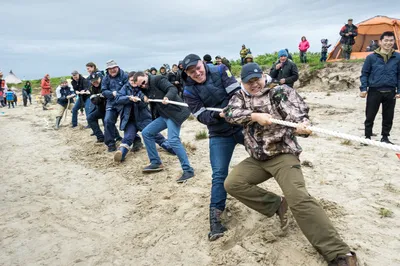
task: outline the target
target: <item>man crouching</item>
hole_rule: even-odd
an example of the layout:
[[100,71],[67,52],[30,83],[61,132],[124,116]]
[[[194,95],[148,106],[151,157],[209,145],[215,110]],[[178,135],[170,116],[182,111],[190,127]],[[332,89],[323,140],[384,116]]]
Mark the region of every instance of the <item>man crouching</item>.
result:
[[[308,116],[309,108],[295,90],[285,85],[266,87],[266,79],[257,63],[250,63],[243,66],[241,74],[242,84],[242,89],[231,98],[229,104],[224,110],[225,118],[228,122],[243,125],[244,129],[245,146],[250,156],[235,167],[228,176],[224,184],[226,191],[234,197],[249,207],[269,217],[276,214],[280,218],[282,230],[287,230],[288,222],[286,213],[289,207],[300,228],[309,241],[324,258],[332,265],[357,265],[357,257],[343,241],[318,202],[307,191],[300,164],[299,157],[302,150],[296,139],[295,135],[307,135],[311,133],[306,127],[310,122]],[[285,197],[281,197],[256,185],[274,177],[281,188]],[[271,123],[272,118],[298,123],[297,129],[287,127]]]

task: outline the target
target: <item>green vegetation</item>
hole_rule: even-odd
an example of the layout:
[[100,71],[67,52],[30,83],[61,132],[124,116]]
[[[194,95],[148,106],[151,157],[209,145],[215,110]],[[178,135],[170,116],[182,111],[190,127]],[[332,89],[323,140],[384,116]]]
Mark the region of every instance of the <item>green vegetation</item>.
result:
[[206,139],[208,138],[208,134],[206,130],[202,130],[198,132],[197,132],[195,136],[196,141],[197,140]]
[[[320,63],[320,53],[316,53],[310,52],[307,53],[307,64],[302,64],[300,61],[300,56],[298,52],[294,53],[291,53],[294,61],[300,69],[304,65],[309,65],[309,71],[312,72],[325,68],[327,66],[331,65],[331,63]],[[260,65],[263,71],[269,72],[269,70],[272,66],[278,59],[278,52],[270,54],[266,53],[267,54],[259,55],[254,57],[254,62]],[[241,67],[239,58],[238,60],[230,60],[232,73],[236,76],[240,76]],[[351,63],[355,63],[364,62],[365,59],[358,59],[354,60],[345,61]]]
[[381,217],[382,218],[393,217],[393,212],[391,210],[384,208],[380,208],[379,213],[379,214]]
[[[36,94],[40,92],[41,88],[40,89],[41,79],[36,79],[38,80],[28,80],[30,81],[32,86],[32,90],[33,94]],[[68,79],[72,78],[69,76],[65,76],[61,77],[58,77],[50,78],[52,89],[53,87],[53,91],[54,91],[56,87],[60,84],[60,80],[63,78]],[[27,80],[24,80],[22,83],[18,84],[7,84],[8,87],[15,87],[20,89],[23,88]]]

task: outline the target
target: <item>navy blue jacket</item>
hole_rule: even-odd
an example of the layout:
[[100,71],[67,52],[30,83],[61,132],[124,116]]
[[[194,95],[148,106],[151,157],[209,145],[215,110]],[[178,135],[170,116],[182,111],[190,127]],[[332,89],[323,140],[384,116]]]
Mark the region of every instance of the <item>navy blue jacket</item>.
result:
[[[148,75],[148,89],[142,89],[142,92],[150,99],[162,99],[165,97],[172,101],[183,102],[183,100],[179,97],[177,88],[167,80],[165,76],[158,75],[156,76],[152,75]],[[150,107],[156,114],[164,118],[172,119],[176,124],[180,125],[189,117],[190,113],[189,109],[186,107],[170,104],[165,105],[161,103],[151,103]]]
[[[63,87],[60,86],[56,88],[57,99],[57,103],[63,106],[64,107],[66,107],[68,103],[68,99],[67,96],[75,94],[73,89],[69,86]],[[70,98],[70,102],[73,103],[74,103],[74,99],[72,98]]]
[[118,92],[128,81],[128,75],[121,69],[119,69],[119,71],[116,77],[112,77],[107,73],[105,77],[102,80],[102,92],[103,96],[107,99],[107,103],[106,108],[109,109],[115,108],[118,112],[122,110],[122,106],[117,106],[115,103],[115,98],[113,94],[113,90]]
[[396,90],[397,87],[397,94],[400,94],[400,54],[395,51],[385,64],[383,57],[375,52],[367,56],[362,69],[360,78],[361,84],[360,91],[367,91],[367,87],[370,90]]
[[241,86],[225,65],[222,64],[217,66],[205,65],[206,73],[206,81],[202,84],[198,84],[189,77],[187,77],[184,89],[184,97],[185,101],[189,106],[189,108],[198,121],[204,124],[208,127],[210,137],[219,136],[230,136],[243,128],[240,126],[231,124],[219,116],[219,112],[205,110],[206,107],[221,108],[226,107],[231,97]]
[[[145,126],[151,122],[151,114],[147,103],[144,102],[144,95],[138,88],[134,88],[127,82],[120,90],[117,96],[115,101],[117,105],[122,105],[123,107],[120,117],[121,122],[120,125],[120,129],[124,131],[129,120],[131,113],[133,107],[134,109],[133,111],[134,115],[134,119],[137,126],[138,130],[143,130]],[[129,100],[129,96],[134,96],[139,97],[142,101],[134,102]]]

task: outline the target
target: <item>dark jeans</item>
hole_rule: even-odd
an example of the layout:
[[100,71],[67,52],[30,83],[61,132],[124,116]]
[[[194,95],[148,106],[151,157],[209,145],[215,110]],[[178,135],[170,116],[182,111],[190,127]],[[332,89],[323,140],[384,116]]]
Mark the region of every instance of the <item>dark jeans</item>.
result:
[[98,121],[100,118],[103,122],[104,125],[105,112],[101,110],[96,106],[91,111],[87,116],[87,118],[88,124],[93,131],[94,134],[98,140],[104,140],[104,135],[101,129],[100,128]]
[[395,91],[381,92],[377,91],[373,91],[369,90],[367,97],[366,111],[365,130],[365,136],[370,137],[372,136],[374,121],[377,114],[379,110],[380,105],[382,104],[382,127],[381,136],[390,136],[390,131],[392,127],[393,123],[394,113],[396,101],[395,96]]
[[[122,141],[122,144],[127,144],[125,145],[131,146],[138,135],[137,134],[140,129],[136,122],[132,121],[129,121],[126,126],[124,132],[124,137]],[[155,142],[159,145],[161,146],[166,140],[164,136],[160,133],[158,133],[155,137]],[[150,119],[143,122],[142,121],[140,126],[145,127],[153,121]]]
[[307,59],[306,52],[304,52],[300,51],[300,59],[301,63],[307,63]]
[[224,182],[228,174],[229,166],[235,146],[238,144],[244,144],[244,137],[242,131],[238,131],[238,132],[231,136],[225,137],[212,137],[209,139],[210,159],[212,170],[212,177],[211,198],[210,207],[215,207],[218,209],[223,211],[225,208],[227,194],[224,187]]
[[83,100],[81,96],[79,97],[78,97],[72,110],[72,126],[77,126],[78,122],[78,112],[81,107],[82,104],[84,104],[85,112],[86,116],[89,114],[90,100],[89,96],[83,103]]
[[31,105],[32,103],[31,93],[27,93],[24,89],[22,92],[23,92],[23,102],[24,106],[27,106],[28,98]]
[[327,52],[321,52],[321,55],[320,62],[326,62],[327,58]]
[[49,103],[51,102],[51,96],[49,93],[48,95],[44,95],[44,101],[43,106],[45,106]]
[[118,117],[119,114],[117,110],[113,108],[109,109],[107,109],[106,112],[104,122],[105,122],[104,129],[104,139],[105,143],[107,146],[111,146],[115,145],[115,139],[119,137],[120,137],[119,133],[115,125],[117,121]]
[[241,57],[241,65],[243,66],[245,63],[245,57]]
[[14,109],[15,107],[14,106],[14,102],[12,101],[8,101],[8,108],[12,107],[11,106],[11,104]]

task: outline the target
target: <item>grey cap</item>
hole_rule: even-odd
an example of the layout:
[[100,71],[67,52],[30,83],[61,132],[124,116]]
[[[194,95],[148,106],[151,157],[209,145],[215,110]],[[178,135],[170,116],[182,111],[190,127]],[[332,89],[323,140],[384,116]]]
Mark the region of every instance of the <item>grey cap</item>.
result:
[[117,67],[118,67],[118,65],[114,60],[110,60],[106,62],[106,69]]
[[241,78],[242,82],[246,83],[251,79],[255,77],[260,78],[262,77],[263,73],[261,69],[257,63],[248,63],[242,67],[241,74]]
[[79,72],[75,70],[71,72],[71,74],[72,76],[77,75],[79,75]]

